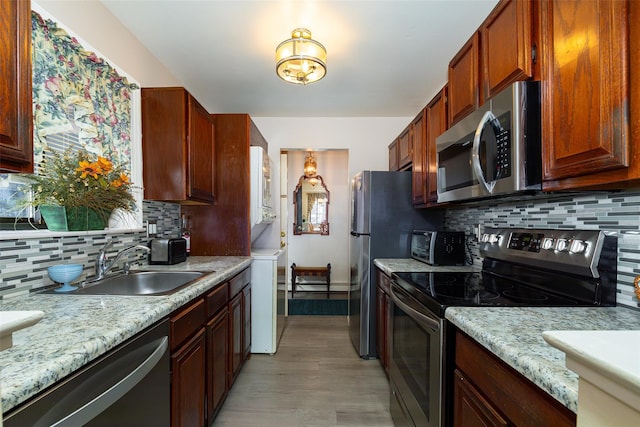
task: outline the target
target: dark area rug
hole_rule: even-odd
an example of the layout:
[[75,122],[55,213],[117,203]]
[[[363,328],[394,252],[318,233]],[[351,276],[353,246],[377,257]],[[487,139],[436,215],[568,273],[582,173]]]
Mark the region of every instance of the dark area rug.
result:
[[348,315],[348,300],[344,299],[288,299],[288,315]]

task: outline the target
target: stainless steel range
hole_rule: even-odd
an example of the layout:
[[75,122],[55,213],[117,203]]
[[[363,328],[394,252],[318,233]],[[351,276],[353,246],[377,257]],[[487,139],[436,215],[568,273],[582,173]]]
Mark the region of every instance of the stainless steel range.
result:
[[448,328],[444,315],[446,307],[454,306],[614,306],[616,292],[617,238],[595,230],[503,229],[487,229],[481,238],[480,252],[484,259],[481,272],[393,273],[391,291],[393,306],[391,325],[391,411],[396,426],[442,426],[450,424],[452,395],[447,386],[448,371],[452,368],[451,351],[447,348]]

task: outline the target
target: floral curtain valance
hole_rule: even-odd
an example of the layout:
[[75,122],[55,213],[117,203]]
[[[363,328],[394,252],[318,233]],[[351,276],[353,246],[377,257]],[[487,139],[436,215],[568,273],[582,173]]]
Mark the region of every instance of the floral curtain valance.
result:
[[90,152],[110,158],[130,171],[131,149],[131,91],[140,88],[117,73],[115,69],[93,52],[86,51],[75,38],[70,36],[52,20],[44,19],[36,12],[32,12],[34,140],[34,150],[36,165],[42,157],[42,152],[49,141],[72,135],[75,143]]

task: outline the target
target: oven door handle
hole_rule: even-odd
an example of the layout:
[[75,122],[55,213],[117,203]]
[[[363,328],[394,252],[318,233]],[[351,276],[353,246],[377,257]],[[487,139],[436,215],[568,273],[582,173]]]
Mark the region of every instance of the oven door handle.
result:
[[423,326],[437,333],[440,329],[440,322],[436,317],[432,317],[413,308],[406,301],[406,297],[405,297],[393,291],[393,283],[390,289],[390,291],[393,302],[402,310],[411,316],[415,320]]

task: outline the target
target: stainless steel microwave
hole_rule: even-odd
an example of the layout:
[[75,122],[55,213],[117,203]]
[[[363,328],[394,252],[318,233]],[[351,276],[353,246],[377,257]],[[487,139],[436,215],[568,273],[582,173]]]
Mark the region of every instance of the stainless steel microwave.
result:
[[540,102],[540,82],[517,82],[489,100],[474,112],[457,123],[436,139],[437,163],[437,180],[438,202],[447,202],[504,195],[527,191],[533,192],[541,189],[542,176]]

